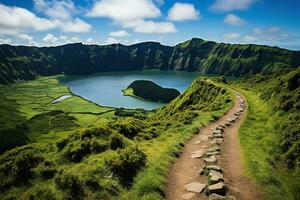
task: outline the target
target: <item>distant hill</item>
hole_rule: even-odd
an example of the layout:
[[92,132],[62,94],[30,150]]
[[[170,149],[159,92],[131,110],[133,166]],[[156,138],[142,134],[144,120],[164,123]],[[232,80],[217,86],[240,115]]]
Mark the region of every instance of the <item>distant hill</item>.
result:
[[243,45],[218,43],[195,38],[179,44],[173,47],[169,46],[165,46],[155,42],[147,42],[126,46],[119,44],[115,44],[103,46],[95,45],[84,45],[80,43],[66,45],[55,47],[36,47],[20,46],[0,45],[0,83],[4,84],[20,80],[28,80],[36,78],[38,76],[44,76],[61,74],[74,75],[81,75],[109,71],[122,71],[151,69],[168,70],[193,71],[198,71],[204,74],[214,74],[235,77],[247,76],[259,73],[267,74],[271,74],[276,71],[285,70],[298,67],[300,64],[300,51],[292,51],[276,47],[272,47],[257,45]]
[[[171,88],[164,88],[151,81],[147,80],[137,80],[133,82],[124,90],[123,91],[125,95],[131,95],[136,96],[143,99],[152,101],[157,102],[168,103],[181,94],[178,90]],[[125,92],[128,91],[130,90],[130,94],[132,91],[132,95]]]

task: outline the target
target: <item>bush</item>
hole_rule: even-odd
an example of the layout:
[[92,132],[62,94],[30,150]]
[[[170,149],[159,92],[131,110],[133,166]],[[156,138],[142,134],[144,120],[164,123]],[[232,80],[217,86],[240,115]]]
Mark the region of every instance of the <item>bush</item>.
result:
[[43,159],[39,154],[39,150],[34,148],[30,146],[27,147],[25,146],[10,151],[3,155],[0,161],[0,190],[4,190],[3,189],[8,187],[17,185],[26,184],[28,180],[32,177],[33,173],[32,169],[38,165]]
[[117,149],[125,147],[125,143],[123,139],[120,135],[114,133],[114,135],[113,133],[110,137],[110,148],[113,150],[117,150]]
[[120,120],[116,121],[115,123],[111,125],[113,127],[111,128],[116,128],[120,133],[129,138],[132,138],[138,135],[145,127],[145,122],[142,121],[131,117],[127,117],[127,118]]
[[55,191],[51,188],[47,186],[43,185],[36,185],[26,190],[24,194],[19,197],[18,198],[18,199],[23,200],[53,200],[57,199],[55,193]]
[[56,175],[55,174],[54,181],[58,189],[62,191],[65,195],[65,198],[63,199],[82,199],[84,193],[79,177],[64,170],[60,170]]
[[147,157],[146,159],[146,154],[140,150],[136,147],[135,147],[130,146],[123,149],[117,151],[117,153],[113,156],[105,161],[106,165],[110,168],[114,175],[119,176],[120,180],[123,185],[131,185],[133,178],[141,168],[142,168],[146,165]]
[[38,166],[36,170],[44,179],[48,179],[53,178],[53,177],[57,171],[56,166],[55,167],[54,163],[48,161],[44,161],[43,163]]

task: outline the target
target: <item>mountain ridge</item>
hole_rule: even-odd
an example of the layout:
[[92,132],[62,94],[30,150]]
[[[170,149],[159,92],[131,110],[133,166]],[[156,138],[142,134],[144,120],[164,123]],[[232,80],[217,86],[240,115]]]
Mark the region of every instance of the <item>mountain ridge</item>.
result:
[[109,71],[123,71],[152,69],[165,70],[198,71],[204,74],[210,74],[223,75],[233,77],[243,77],[260,73],[267,74],[271,74],[278,71],[300,66],[300,51],[293,51],[275,47],[271,47],[263,45],[245,44],[230,44],[208,41],[198,38],[192,38],[192,39],[178,44],[174,46],[169,46],[163,45],[157,42],[150,41],[126,46],[122,44],[102,45],[87,45],[80,43],[67,44],[62,46],[52,47],[15,46],[7,45],[0,45],[0,83],[5,84],[21,80],[30,80],[40,76],[45,76],[61,74],[72,75],[83,75]]

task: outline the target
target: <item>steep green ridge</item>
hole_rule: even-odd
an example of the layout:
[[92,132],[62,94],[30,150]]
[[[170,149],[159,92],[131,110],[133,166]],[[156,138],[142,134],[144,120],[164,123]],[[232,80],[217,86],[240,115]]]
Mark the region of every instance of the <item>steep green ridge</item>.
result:
[[239,86],[242,90],[243,94],[247,97],[249,107],[246,119],[240,130],[240,141],[243,150],[245,165],[249,176],[262,187],[266,195],[266,199],[285,199],[287,200],[299,198],[300,184],[300,114],[300,68],[299,68],[288,73],[278,74],[270,76],[263,76],[259,75],[234,83],[234,87]]
[[121,71],[151,69],[191,71],[198,71],[204,74],[216,74],[236,77],[261,73],[269,74],[281,70],[285,70],[299,66],[300,62],[300,51],[291,51],[274,47],[255,45],[234,45],[219,43],[194,38],[190,40],[172,47],[153,42],[148,42],[126,46],[120,44],[116,44],[104,46],[76,44],[71,44],[55,47],[30,47],[20,46],[0,45],[0,83],[7,83],[19,80],[28,80],[33,79],[40,75],[44,76],[49,75],[65,74],[70,75],[78,75],[89,74],[108,71]]
[[[42,142],[38,137],[36,142],[21,147],[17,147],[0,155],[0,199],[7,199],[112,199],[162,199],[167,170],[170,163],[175,158],[184,142],[191,136],[199,130],[197,129],[227,112],[233,104],[233,97],[228,91],[198,77],[193,83],[190,88],[165,107],[153,112],[147,113],[140,110],[118,110],[108,115],[99,115],[93,120],[94,114],[80,113],[85,108],[93,109],[94,104],[87,102],[81,107],[79,97],[72,97],[59,103],[51,105],[32,105],[29,110],[25,110],[26,106],[20,104],[16,111],[22,110],[24,117],[41,112],[43,108],[49,110],[62,110],[75,117],[78,127],[73,126],[71,130],[58,134],[53,138]],[[32,82],[18,83],[14,88],[26,88],[26,85],[38,85],[37,81],[51,82],[55,84],[44,90],[45,94],[40,97],[45,103],[48,96],[54,99],[62,94],[58,93],[65,93],[64,88],[58,88],[54,80],[39,79]],[[14,94],[9,92],[4,98],[17,100],[20,96],[12,98]],[[42,117],[37,123],[42,125],[44,121]],[[50,132],[44,135],[54,134]],[[99,106],[100,110],[105,109]],[[127,115],[132,117],[122,117]],[[36,124],[33,119],[32,123]]]
[[130,95],[135,96],[139,98],[156,102],[168,103],[177,97],[181,93],[177,90],[172,88],[164,88],[151,81],[147,80],[137,80],[133,82],[127,87],[127,88],[123,90],[124,95]]

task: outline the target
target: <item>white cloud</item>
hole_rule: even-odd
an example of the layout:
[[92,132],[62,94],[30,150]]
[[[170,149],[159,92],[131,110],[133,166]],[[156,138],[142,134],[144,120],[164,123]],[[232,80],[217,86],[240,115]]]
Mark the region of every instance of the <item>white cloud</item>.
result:
[[25,41],[29,41],[29,42],[33,41],[33,37],[26,34],[21,34],[20,33],[19,38]]
[[245,24],[246,23],[245,20],[244,20],[236,15],[232,14],[229,14],[225,17],[224,22],[224,23],[235,26],[240,26]]
[[106,45],[115,44],[119,43],[125,45],[130,45],[142,42],[138,39],[130,40],[126,40],[118,39],[113,37],[109,37],[107,38],[106,39],[103,44]]
[[116,0],[101,0],[96,2],[90,12],[87,13],[88,16],[95,17],[107,17],[112,19],[115,21],[133,21],[146,18],[153,18],[157,17],[161,15],[160,11],[151,0],[128,0],[124,1]]
[[26,45],[36,45],[34,46],[38,45],[38,43],[34,41],[33,37],[27,34],[21,34],[17,37],[21,40],[21,44]]
[[[45,46],[55,46],[62,45],[70,43],[78,43],[83,41],[78,37],[76,36],[71,37],[63,36],[65,35],[56,36],[50,33],[49,33],[42,39],[44,47]],[[93,42],[89,39],[92,39],[90,38],[86,40],[86,44],[88,42]]]
[[114,44],[121,43],[121,41],[122,40],[118,39],[112,37],[108,37],[105,41],[104,44],[109,45],[110,44]]
[[44,42],[46,43],[44,44],[51,45],[55,45],[58,40],[58,38],[53,35],[54,34],[49,33],[41,40]]
[[243,37],[243,41],[249,43],[256,41],[258,39],[255,37],[250,35],[246,35]]
[[96,43],[93,38],[90,38],[86,39],[87,40],[83,43],[88,44],[96,44]]
[[89,32],[92,28],[93,27],[89,24],[88,24],[82,20],[78,18],[76,18],[76,19],[72,21],[62,22],[59,23],[61,27],[62,31],[67,32],[76,32],[74,33]]
[[170,9],[168,13],[168,19],[174,21],[179,21],[194,20],[198,19],[200,15],[199,12],[200,11],[197,11],[193,4],[185,3],[175,3]]
[[147,21],[141,20],[137,22],[136,22],[133,27],[133,30],[138,33],[157,33],[161,34],[168,33],[173,33],[177,31],[173,23],[169,22],[161,22]]
[[95,3],[92,8],[87,14],[87,16],[94,17],[106,17],[111,19],[115,23],[120,25],[124,28],[132,28],[135,32],[142,33],[171,33],[177,31],[173,23],[169,22],[158,22],[150,20],[145,19],[156,18],[161,15],[160,9],[156,6],[152,0],[129,0],[125,1],[117,0],[100,0]]
[[238,33],[227,33],[222,35],[224,36],[223,37],[225,40],[226,41],[240,39],[241,37],[242,36]]
[[[93,28],[88,24],[78,18],[65,20],[61,20],[63,17],[47,19],[36,16],[35,14],[26,9],[14,6],[12,7],[7,6],[0,3],[0,11],[1,15],[0,22],[0,34],[11,35],[15,35],[21,33],[32,31],[44,31],[57,28],[65,32],[88,32]],[[38,1],[41,2],[46,2],[42,1]]]
[[234,10],[244,10],[248,9],[251,5],[255,3],[258,0],[215,0],[214,4],[211,7],[212,10],[218,11],[222,11],[226,12]]
[[110,31],[109,36],[114,37],[121,37],[130,36],[130,34],[124,30],[118,30],[120,31],[111,32]]
[[78,37],[71,37],[70,39],[70,43],[77,43],[81,42],[80,38]]
[[84,32],[89,32],[92,28],[92,26],[84,21],[78,18],[73,19],[73,14],[74,16],[78,12],[74,4],[71,0],[60,0],[62,1],[54,0],[34,0],[34,4],[36,9],[40,12],[51,18],[58,26],[62,31],[67,32],[73,32],[77,33]]
[[55,28],[57,27],[57,25],[54,21],[43,18],[38,17],[33,13],[29,11],[26,9],[18,7],[12,7],[6,6],[0,3],[0,11],[1,15],[0,22],[0,34],[16,34],[21,32],[30,30],[39,31],[43,31]]
[[34,2],[35,8],[39,11],[44,13],[48,16],[54,19],[59,19],[64,20],[71,19],[72,13],[76,12],[76,8],[73,2],[69,0],[47,0],[49,1],[41,0],[33,0]]
[[8,38],[6,39],[1,39],[0,37],[0,44],[12,44],[12,40]]

